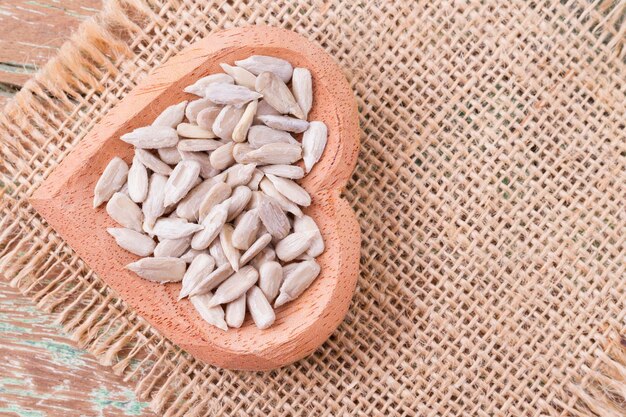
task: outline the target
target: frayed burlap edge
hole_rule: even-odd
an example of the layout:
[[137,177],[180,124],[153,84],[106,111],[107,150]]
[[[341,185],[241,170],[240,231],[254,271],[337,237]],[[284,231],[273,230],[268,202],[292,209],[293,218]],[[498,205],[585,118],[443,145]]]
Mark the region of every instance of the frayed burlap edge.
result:
[[[76,117],[90,111],[90,95],[106,94],[121,98],[133,85],[117,89],[114,82],[122,71],[145,71],[146,67],[127,67],[124,58],[134,55],[134,38],[160,19],[162,4],[132,0],[116,0],[107,3],[103,12],[84,23],[59,52],[6,106],[0,118],[1,147],[3,160],[2,175],[5,182],[2,191],[0,230],[0,270],[12,285],[36,302],[39,308],[54,315],[72,339],[133,386],[138,398],[151,400],[151,408],[168,416],[205,415],[211,408],[211,397],[206,395],[207,387],[217,381],[207,376],[211,367],[197,361],[163,337],[145,321],[139,317],[96,276],[34,211],[27,200],[38,185],[72,149],[74,143],[56,133],[70,127]],[[589,353],[595,357],[594,364],[581,379],[567,388],[575,399],[568,411],[576,415],[622,416],[626,411],[626,342],[617,334],[605,342],[605,350]],[[89,129],[98,121],[96,116],[84,130]],[[169,8],[176,9],[176,2],[169,2]]]

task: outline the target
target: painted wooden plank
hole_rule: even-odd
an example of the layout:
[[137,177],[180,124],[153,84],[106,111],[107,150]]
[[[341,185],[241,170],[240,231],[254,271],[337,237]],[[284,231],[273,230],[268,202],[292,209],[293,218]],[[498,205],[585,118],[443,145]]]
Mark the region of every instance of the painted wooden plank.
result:
[[37,310],[33,303],[8,286],[4,279],[0,277],[0,364],[0,415],[33,416],[153,416],[146,403],[137,400],[132,390],[106,367],[100,366],[93,356],[78,348],[64,336],[61,327],[53,323],[50,316]]

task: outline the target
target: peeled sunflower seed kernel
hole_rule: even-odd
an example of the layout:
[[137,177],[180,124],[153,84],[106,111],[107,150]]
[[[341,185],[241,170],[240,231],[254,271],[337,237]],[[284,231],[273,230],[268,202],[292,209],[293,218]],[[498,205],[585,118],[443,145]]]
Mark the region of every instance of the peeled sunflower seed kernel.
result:
[[253,191],[258,191],[260,182],[264,177],[264,173],[260,170],[255,168],[252,175],[250,180],[247,184],[248,188],[249,188]]
[[156,173],[154,173],[150,178],[148,192],[147,196],[142,205],[142,209],[145,219],[146,224],[151,228],[155,225],[156,219],[163,215],[165,208],[163,203],[164,199],[164,189],[167,182],[167,177]]
[[218,182],[213,185],[208,191],[199,205],[198,214],[200,219],[204,219],[209,212],[216,206],[224,201],[230,197],[232,193],[232,189],[227,183]]
[[292,83],[293,94],[298,104],[304,115],[303,120],[307,118],[308,114],[312,107],[313,98],[312,87],[312,79],[310,71],[305,68],[294,68]]
[[311,198],[307,191],[295,182],[289,179],[275,176],[271,174],[266,174],[267,177],[272,183],[277,190],[289,200],[301,206],[309,206],[311,203]]
[[234,142],[230,142],[223,145],[219,148],[212,152],[210,156],[210,162],[213,167],[219,170],[222,170],[227,168],[234,164],[235,162],[233,155]]
[[241,105],[262,97],[260,93],[243,86],[231,84],[219,83],[213,83],[205,88],[204,97],[217,104],[228,105]]
[[261,146],[260,148],[250,152],[246,155],[249,161],[261,165],[290,164],[294,163],[301,159],[302,155],[302,147],[298,144],[272,143]]
[[152,254],[155,247],[155,242],[149,237],[144,234],[131,229],[121,228],[108,228],[107,231],[115,239],[118,246],[136,255],[144,257]]
[[291,117],[279,115],[262,115],[257,118],[264,123],[268,127],[282,131],[297,133],[301,133],[305,131],[309,127],[309,123],[305,120],[303,120]]
[[304,177],[304,171],[301,167],[293,165],[281,165],[267,165],[259,168],[265,174],[271,174],[280,177],[291,179],[300,179]]
[[[266,233],[259,237],[243,254],[240,259],[240,266],[243,266],[252,261],[260,254],[262,253],[270,243],[273,237],[268,233]],[[253,264],[253,266],[258,267],[265,261],[265,257],[258,263]]]
[[235,248],[242,250],[247,250],[254,242],[260,226],[260,220],[256,211],[255,210],[244,212],[236,226],[232,236],[232,243]]
[[262,264],[259,268],[259,279],[258,286],[263,292],[269,302],[272,302],[278,294],[283,278],[283,268],[280,263],[273,261],[269,261]]
[[209,191],[216,183],[221,182],[226,176],[220,175],[203,181],[189,192],[178,204],[176,210],[176,214],[180,217],[189,220],[199,220],[199,211],[200,205]]
[[226,182],[229,186],[234,187],[247,184],[251,179],[254,171],[256,167],[256,164],[237,164],[232,166],[225,171],[227,174],[226,178]]
[[179,300],[191,294],[194,289],[199,286],[203,279],[213,271],[215,267],[215,261],[209,254],[201,254],[196,256],[189,266],[183,277],[181,290],[179,296]]
[[164,200],[164,206],[168,206],[177,203],[196,185],[195,181],[199,178],[201,167],[199,162],[191,160],[182,160],[175,168],[169,177],[164,190],[165,195]]
[[234,130],[245,111],[245,107],[238,107],[230,105],[226,105],[219,113],[212,126],[212,130],[219,138],[226,140],[232,140],[232,135]]
[[257,149],[265,145],[273,143],[284,143],[296,145],[300,145],[297,141],[290,133],[283,131],[274,129],[270,127],[261,125],[257,125],[250,127],[247,138],[251,147]]
[[275,248],[276,256],[281,260],[285,262],[289,262],[295,259],[302,254],[307,251],[310,246],[310,243],[316,232],[300,232],[298,233],[293,233],[278,242]]
[[225,314],[226,323],[232,328],[238,328],[242,325],[245,318],[246,308],[246,295],[244,294],[237,299],[227,304]]
[[219,239],[215,239],[209,247],[209,252],[214,259],[215,259],[218,266],[221,266],[225,264],[229,264],[228,260],[224,253]]
[[212,293],[207,293],[202,295],[198,295],[190,297],[190,301],[196,310],[205,321],[227,332],[228,327],[224,319],[224,312],[221,306],[217,305],[209,308],[209,304],[213,297]]
[[159,218],[156,222],[153,228],[154,234],[160,238],[158,239],[179,239],[193,234],[204,229],[205,226],[187,222],[185,219],[173,218]]
[[183,139],[185,140],[180,140],[176,148],[181,151],[195,152],[199,152],[212,151],[222,146],[222,143],[218,141],[210,139]]
[[321,233],[316,223],[310,216],[305,215],[299,218],[295,218],[293,226],[294,232],[298,233],[301,232],[314,232],[314,236],[311,240],[309,248],[307,251],[307,255],[314,258],[320,255],[324,252],[325,247],[323,237],[322,239]]
[[269,72],[263,72],[257,76],[255,87],[256,91],[263,95],[264,100],[282,114],[291,114],[300,119],[304,119],[304,113],[300,108],[291,92],[285,83],[273,73]]
[[204,129],[197,125],[188,123],[181,123],[175,128],[179,136],[192,139],[209,139],[217,137],[212,131]]
[[233,301],[241,296],[257,282],[258,278],[258,273],[252,266],[246,266],[231,276],[219,286],[215,292],[214,296],[209,303],[209,306],[213,306],[226,303]]
[[183,260],[176,258],[168,257],[158,258],[150,257],[141,259],[126,266],[127,269],[133,272],[142,278],[152,281],[163,283],[170,282],[176,282],[181,281],[185,272],[186,266],[185,262]]
[[175,129],[165,126],[146,126],[135,129],[131,132],[125,134],[120,137],[121,140],[130,144],[138,148],[149,149],[155,149],[174,146],[176,145],[179,139]]
[[191,248],[181,255],[180,258],[188,264],[189,264],[199,255],[208,252],[205,250],[198,250]]
[[170,165],[175,165],[182,160],[180,153],[178,151],[177,147],[169,147],[167,148],[160,148],[157,150],[158,156],[163,163]]
[[262,123],[259,117],[267,115],[282,115],[278,111],[269,105],[265,100],[261,99],[258,104],[256,114],[253,120],[253,124],[257,125]]
[[289,220],[280,207],[273,199],[267,198],[260,203],[258,209],[259,217],[269,233],[274,237],[278,239],[282,239],[287,236],[291,227]]
[[212,74],[199,79],[195,83],[184,88],[184,92],[190,93],[199,96],[203,97],[205,95],[205,91],[208,86],[215,83],[230,84],[234,82],[233,78],[226,74],[218,73],[216,74]]
[[304,132],[302,140],[303,156],[306,172],[309,173],[315,164],[318,162],[322,155],[326,146],[327,140],[327,127],[323,122],[317,121],[311,121],[308,129]]
[[194,235],[192,239],[191,245],[193,249],[202,250],[207,248],[219,234],[226,221],[228,214],[228,210],[230,205],[230,201],[226,200],[213,208],[202,221],[202,225],[204,229]]
[[[271,235],[267,234],[262,236],[259,240],[262,238],[265,240],[268,240],[268,245],[259,252],[249,263],[258,270],[264,263],[270,262],[276,260],[275,252],[269,243],[271,240]],[[269,240],[264,237],[269,236]]]
[[225,224],[220,232],[220,242],[224,253],[234,271],[239,271],[240,252],[237,248],[233,246],[232,237],[234,231],[234,227],[229,224]]
[[233,148],[232,153],[234,159],[237,163],[242,164],[247,164],[253,162],[247,157],[248,153],[254,150],[248,143],[236,143]]
[[124,194],[117,192],[109,199],[106,206],[106,210],[109,216],[119,224],[126,228],[134,230],[138,232],[142,232],[143,213],[136,203],[132,201],[129,197]]
[[241,143],[245,141],[247,136],[248,131],[252,124],[258,105],[258,101],[254,100],[247,105],[245,110],[240,119],[236,125],[233,131],[232,136],[233,141]]
[[212,102],[207,99],[203,98],[198,100],[190,101],[185,110],[185,116],[187,117],[188,121],[192,123],[196,121],[201,111],[208,108],[214,108],[218,106]]
[[255,286],[249,289],[246,295],[246,300],[248,308],[255,324],[261,330],[269,328],[275,322],[275,312],[262,291],[259,287]]
[[231,276],[232,276],[234,272],[230,264],[226,263],[218,267],[205,277],[202,280],[192,291],[189,296],[204,294],[216,288],[223,282]]
[[185,114],[185,109],[187,105],[187,100],[182,102],[168,107],[153,121],[152,126],[163,126],[172,128],[176,128],[177,125],[181,123],[184,118]]
[[274,199],[275,202],[285,211],[291,213],[296,217],[300,217],[303,215],[302,211],[297,204],[287,198],[275,188],[274,184],[268,178],[264,178],[260,183],[260,188],[263,193],[268,196]]
[[232,221],[234,219],[244,210],[248,203],[251,197],[252,192],[248,187],[244,186],[239,186],[234,189],[232,194],[229,199],[230,203],[228,214],[228,221]]
[[205,152],[196,152],[182,151],[178,150],[183,160],[192,160],[196,161],[200,163],[200,175],[203,179],[207,179],[219,175],[220,171],[212,166],[209,155]]
[[293,68],[291,64],[287,61],[276,57],[260,55],[254,55],[242,60],[235,61],[235,64],[239,67],[243,68],[255,75],[258,75],[267,71],[274,74],[285,83],[289,82],[292,76]]
[[224,63],[219,64],[226,74],[230,75],[234,80],[236,84],[244,86],[250,89],[255,89],[255,84],[256,78],[254,74],[245,69],[241,67],[232,66]]
[[301,262],[297,266],[294,270],[290,272],[284,271],[284,280],[279,293],[278,297],[275,302],[274,306],[278,307],[287,303],[295,299],[305,291],[320,273],[320,267],[314,260]]
[[200,111],[199,111],[195,120],[196,124],[203,129],[213,132],[213,125],[216,119],[223,108],[224,107],[220,105],[212,104],[211,106],[204,108]]
[[109,200],[113,195],[123,187],[126,182],[129,169],[128,165],[120,157],[114,157],[107,165],[95,186],[94,193],[93,207],[95,208],[99,206],[104,202]]
[[147,150],[141,149],[135,149],[135,155],[141,163],[149,169],[158,174],[165,175],[170,175],[172,171],[171,167]]
[[191,236],[186,237],[177,239],[166,239],[160,240],[154,249],[154,257],[180,257],[190,248]]

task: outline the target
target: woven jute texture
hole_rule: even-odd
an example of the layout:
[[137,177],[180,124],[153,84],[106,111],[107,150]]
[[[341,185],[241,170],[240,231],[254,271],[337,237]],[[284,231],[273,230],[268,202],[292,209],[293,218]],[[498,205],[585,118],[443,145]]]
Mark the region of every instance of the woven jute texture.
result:
[[[3,193],[0,227],[0,268],[5,277],[54,315],[76,341],[122,375],[153,408],[167,416],[202,415],[611,416],[626,415],[626,342],[624,325],[626,301],[626,51],[624,47],[626,3],[618,1],[346,1],[342,2],[141,0],[111,0],[98,17],[85,23],[54,59],[5,107],[0,123]],[[360,160],[345,194],[358,215],[363,235],[361,275],[352,307],[344,323],[314,355],[291,366],[269,373],[230,372],[200,363],[162,337],[111,291],[29,206],[27,198],[102,116],[154,68],[184,47],[218,29],[263,23],[292,29],[324,47],[343,67],[358,100],[363,133]]]

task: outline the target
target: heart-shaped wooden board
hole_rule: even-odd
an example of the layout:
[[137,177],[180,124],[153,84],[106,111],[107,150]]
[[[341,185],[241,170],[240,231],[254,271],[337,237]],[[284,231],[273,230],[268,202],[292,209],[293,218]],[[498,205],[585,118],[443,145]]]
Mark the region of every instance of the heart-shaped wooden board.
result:
[[[358,114],[353,94],[341,70],[330,56],[318,46],[290,31],[268,27],[248,27],[216,33],[188,47],[157,68],[112,109],[103,118],[49,176],[31,198],[31,204],[90,267],[130,305],[164,335],[197,358],[226,369],[268,370],[289,364],[311,353],[329,337],[345,316],[355,289],[359,266],[360,233],[354,212],[340,194],[355,167],[359,146]],[[295,67],[307,67],[313,75],[314,105],[308,120],[322,120],[328,127],[328,143],[322,159],[301,183],[313,198],[313,203],[305,212],[317,220],[327,248],[318,259],[322,271],[316,281],[296,300],[276,310],[276,322],[271,328],[259,331],[248,318],[240,329],[220,330],[204,322],[188,300],[177,302],[180,284],[157,284],[140,278],[123,267],[138,258],[119,247],[105,229],[116,226],[103,207],[92,209],[94,186],[109,161],[116,155],[131,163],[133,147],[118,139],[121,135],[139,127],[149,125],[168,105],[198,98],[183,92],[183,88],[201,77],[222,71],[218,63],[232,63],[255,54],[276,56],[288,60]]]

